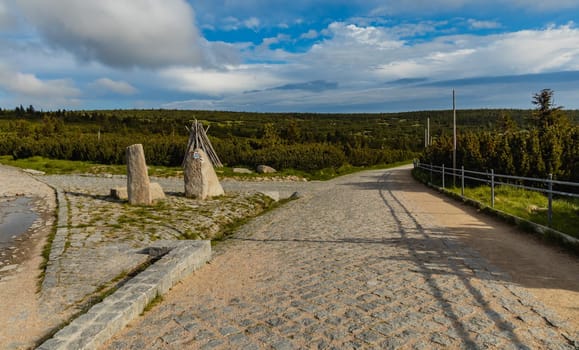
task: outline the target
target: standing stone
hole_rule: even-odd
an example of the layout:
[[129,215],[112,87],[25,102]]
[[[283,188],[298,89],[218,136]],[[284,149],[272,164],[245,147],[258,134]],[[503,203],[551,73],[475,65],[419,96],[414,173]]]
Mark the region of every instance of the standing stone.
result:
[[150,186],[150,181],[148,175],[142,144],[135,144],[126,148],[127,174],[127,184],[128,200],[131,205],[151,205]]
[[191,198],[205,199],[208,197],[223,195],[224,191],[220,184],[216,173],[211,162],[204,151],[198,148],[187,154],[184,163],[185,196]]

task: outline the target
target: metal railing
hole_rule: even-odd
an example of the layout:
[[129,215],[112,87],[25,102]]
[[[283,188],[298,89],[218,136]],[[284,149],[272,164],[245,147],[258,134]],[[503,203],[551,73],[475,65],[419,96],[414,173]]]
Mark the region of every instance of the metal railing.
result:
[[[460,180],[461,192],[461,196],[465,197],[465,180],[483,183],[489,185],[491,190],[490,201],[492,209],[495,205],[495,186],[502,185],[543,193],[547,196],[548,200],[547,216],[548,226],[552,227],[553,209],[553,195],[577,198],[579,198],[579,183],[554,180],[552,174],[549,174],[548,178],[541,179],[500,174],[496,174],[492,169],[488,172],[483,172],[467,170],[462,167],[460,169],[456,168],[435,165],[422,163],[415,161],[413,167],[422,169],[430,173],[430,183],[433,184],[434,174],[439,174],[442,184],[442,188],[446,188],[446,177],[453,177],[454,187],[458,178]],[[555,186],[564,186],[572,191],[570,192],[555,190]]]

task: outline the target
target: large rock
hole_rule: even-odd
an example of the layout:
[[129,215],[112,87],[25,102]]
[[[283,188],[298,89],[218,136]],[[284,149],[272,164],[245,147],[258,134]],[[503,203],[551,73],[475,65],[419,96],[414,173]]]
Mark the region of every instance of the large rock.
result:
[[[149,186],[150,192],[151,202],[154,203],[160,200],[164,200],[166,198],[163,189],[159,183],[150,183],[150,188]],[[127,187],[118,187],[110,189],[110,197],[121,200],[128,200],[128,192]]]
[[135,144],[126,148],[127,174],[127,178],[128,200],[131,205],[151,205],[150,188],[150,181],[148,175],[142,144]]
[[256,169],[257,171],[257,173],[264,174],[271,173],[275,173],[278,171],[272,167],[265,165],[258,165]]
[[224,194],[224,190],[219,182],[218,178],[211,162],[204,151],[198,148],[186,155],[184,166],[185,196],[191,198],[205,199],[209,197],[219,196]]

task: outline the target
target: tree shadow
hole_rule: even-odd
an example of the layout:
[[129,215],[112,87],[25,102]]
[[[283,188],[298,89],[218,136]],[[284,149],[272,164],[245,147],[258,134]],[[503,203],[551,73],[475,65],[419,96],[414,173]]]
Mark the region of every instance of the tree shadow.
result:
[[[455,310],[451,301],[445,297],[446,290],[440,284],[440,275],[456,276],[467,292],[470,300],[482,310],[484,314],[516,348],[528,348],[515,332],[514,325],[492,306],[492,300],[485,296],[484,291],[472,283],[473,279],[485,282],[512,284],[512,278],[508,273],[492,265],[462,241],[463,229],[425,228],[399,198],[395,192],[408,190],[407,182],[401,176],[408,176],[404,172],[390,171],[386,173],[363,175],[360,182],[347,181],[335,184],[342,186],[351,186],[365,190],[378,191],[389,217],[393,218],[399,236],[383,238],[365,238],[362,231],[359,236],[331,239],[310,239],[306,238],[284,239],[270,238],[260,239],[248,237],[232,237],[233,240],[266,242],[271,243],[283,243],[334,245],[380,245],[396,247],[400,254],[392,255],[385,255],[379,258],[390,261],[406,261],[414,265],[413,271],[421,274],[431,295],[435,298],[438,306],[444,313],[467,348],[478,349],[480,345],[472,338],[473,334]],[[492,230],[486,225],[469,225],[467,234],[482,235]],[[579,291],[576,287],[570,289],[574,291]],[[549,278],[549,276],[540,276],[540,278]],[[423,192],[416,188],[416,192]],[[556,287],[556,283],[549,287]],[[512,289],[506,288],[512,293]],[[532,284],[527,286],[536,287]]]
[[94,200],[103,201],[111,203],[115,203],[119,204],[126,203],[129,201],[114,198],[109,195],[104,195],[92,194],[80,192],[69,191],[65,191],[64,193],[71,196],[80,197]]

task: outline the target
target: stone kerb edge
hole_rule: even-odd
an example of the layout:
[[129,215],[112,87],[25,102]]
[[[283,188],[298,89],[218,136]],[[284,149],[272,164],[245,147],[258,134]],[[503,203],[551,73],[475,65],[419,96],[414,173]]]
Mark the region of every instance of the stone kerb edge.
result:
[[52,186],[49,186],[53,188],[56,194],[58,217],[56,225],[56,232],[51,243],[51,247],[43,281],[41,290],[44,292],[56,286],[56,271],[58,258],[64,253],[68,234],[68,203],[64,192]]
[[189,274],[198,269],[211,259],[211,248],[210,241],[178,241],[171,244],[173,249],[154,264],[129,281],[102,302],[94,306],[86,313],[77,318],[36,349],[42,350],[89,349],[97,349],[144,311],[145,307],[157,297],[164,294],[179,281]]

